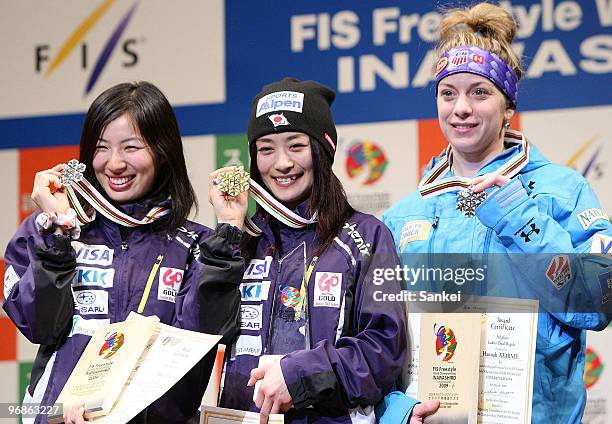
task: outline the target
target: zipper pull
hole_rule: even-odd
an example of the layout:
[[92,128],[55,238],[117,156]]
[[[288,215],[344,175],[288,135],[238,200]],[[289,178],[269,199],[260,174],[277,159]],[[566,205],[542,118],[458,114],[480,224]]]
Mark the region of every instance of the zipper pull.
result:
[[127,241],[122,241],[121,246],[121,250],[128,250],[128,245]]
[[437,228],[439,220],[439,217],[437,216],[435,216],[432,225],[433,228]]

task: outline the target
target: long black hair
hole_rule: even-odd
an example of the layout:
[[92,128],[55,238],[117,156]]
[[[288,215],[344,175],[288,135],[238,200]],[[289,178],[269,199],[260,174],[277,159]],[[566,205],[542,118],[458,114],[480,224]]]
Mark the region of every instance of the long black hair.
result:
[[[316,210],[318,219],[314,225],[321,243],[313,256],[318,256],[329,247],[346,222],[355,211],[350,205],[342,185],[332,169],[332,159],[316,139],[310,136],[310,146],[313,164],[313,174],[314,178],[309,200],[308,212],[311,216]],[[275,240],[270,252],[276,251],[283,252],[280,236],[280,223],[257,204],[256,215],[262,216],[270,226]],[[259,238],[244,234],[241,244],[242,255],[248,260],[254,257],[257,244]],[[264,183],[258,170],[256,142],[250,144],[250,173],[252,178],[261,185],[269,189]]]
[[99,191],[104,192],[96,177],[92,164],[98,141],[106,126],[112,121],[126,114],[153,153],[153,158],[155,169],[155,180],[152,191],[146,195],[146,199],[152,203],[157,203],[169,197],[171,202],[171,213],[156,223],[174,229],[184,224],[192,208],[197,206],[196,196],[188,177],[178,125],[173,109],[164,94],[154,85],[148,82],[120,83],[106,90],[95,99],[87,112],[80,141],[80,161],[86,165],[85,176]]

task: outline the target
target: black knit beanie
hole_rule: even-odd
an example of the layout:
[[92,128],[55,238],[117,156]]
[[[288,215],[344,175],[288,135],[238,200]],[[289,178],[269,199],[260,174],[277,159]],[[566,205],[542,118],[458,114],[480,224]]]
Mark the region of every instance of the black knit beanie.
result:
[[323,147],[324,151],[330,155],[332,163],[337,143],[337,134],[330,107],[334,100],[335,94],[331,89],[315,81],[300,81],[294,78],[283,78],[285,79],[267,85],[254,97],[248,123],[248,140],[250,145],[262,136],[273,133],[292,132],[301,132],[307,134],[317,140]]

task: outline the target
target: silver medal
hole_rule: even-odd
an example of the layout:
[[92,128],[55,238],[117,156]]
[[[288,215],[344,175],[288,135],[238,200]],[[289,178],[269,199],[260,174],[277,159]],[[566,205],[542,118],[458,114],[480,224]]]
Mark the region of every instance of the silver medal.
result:
[[487,195],[484,191],[477,193],[473,191],[473,185],[470,186],[459,191],[457,195],[457,200],[456,209],[464,214],[470,218],[475,216],[476,209],[487,199]]

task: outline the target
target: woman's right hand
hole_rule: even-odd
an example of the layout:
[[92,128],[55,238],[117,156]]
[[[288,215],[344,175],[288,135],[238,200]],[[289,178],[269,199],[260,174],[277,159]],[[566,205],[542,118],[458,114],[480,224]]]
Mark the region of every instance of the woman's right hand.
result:
[[66,214],[70,206],[68,200],[65,187],[60,182],[61,172],[66,164],[59,164],[48,170],[41,171],[36,174],[32,191],[31,197],[35,204],[44,212],[52,216],[56,216],[62,214]]
[[86,422],[83,417],[84,411],[84,406],[75,406],[65,409],[63,415],[63,419],[65,424],[85,424]]

